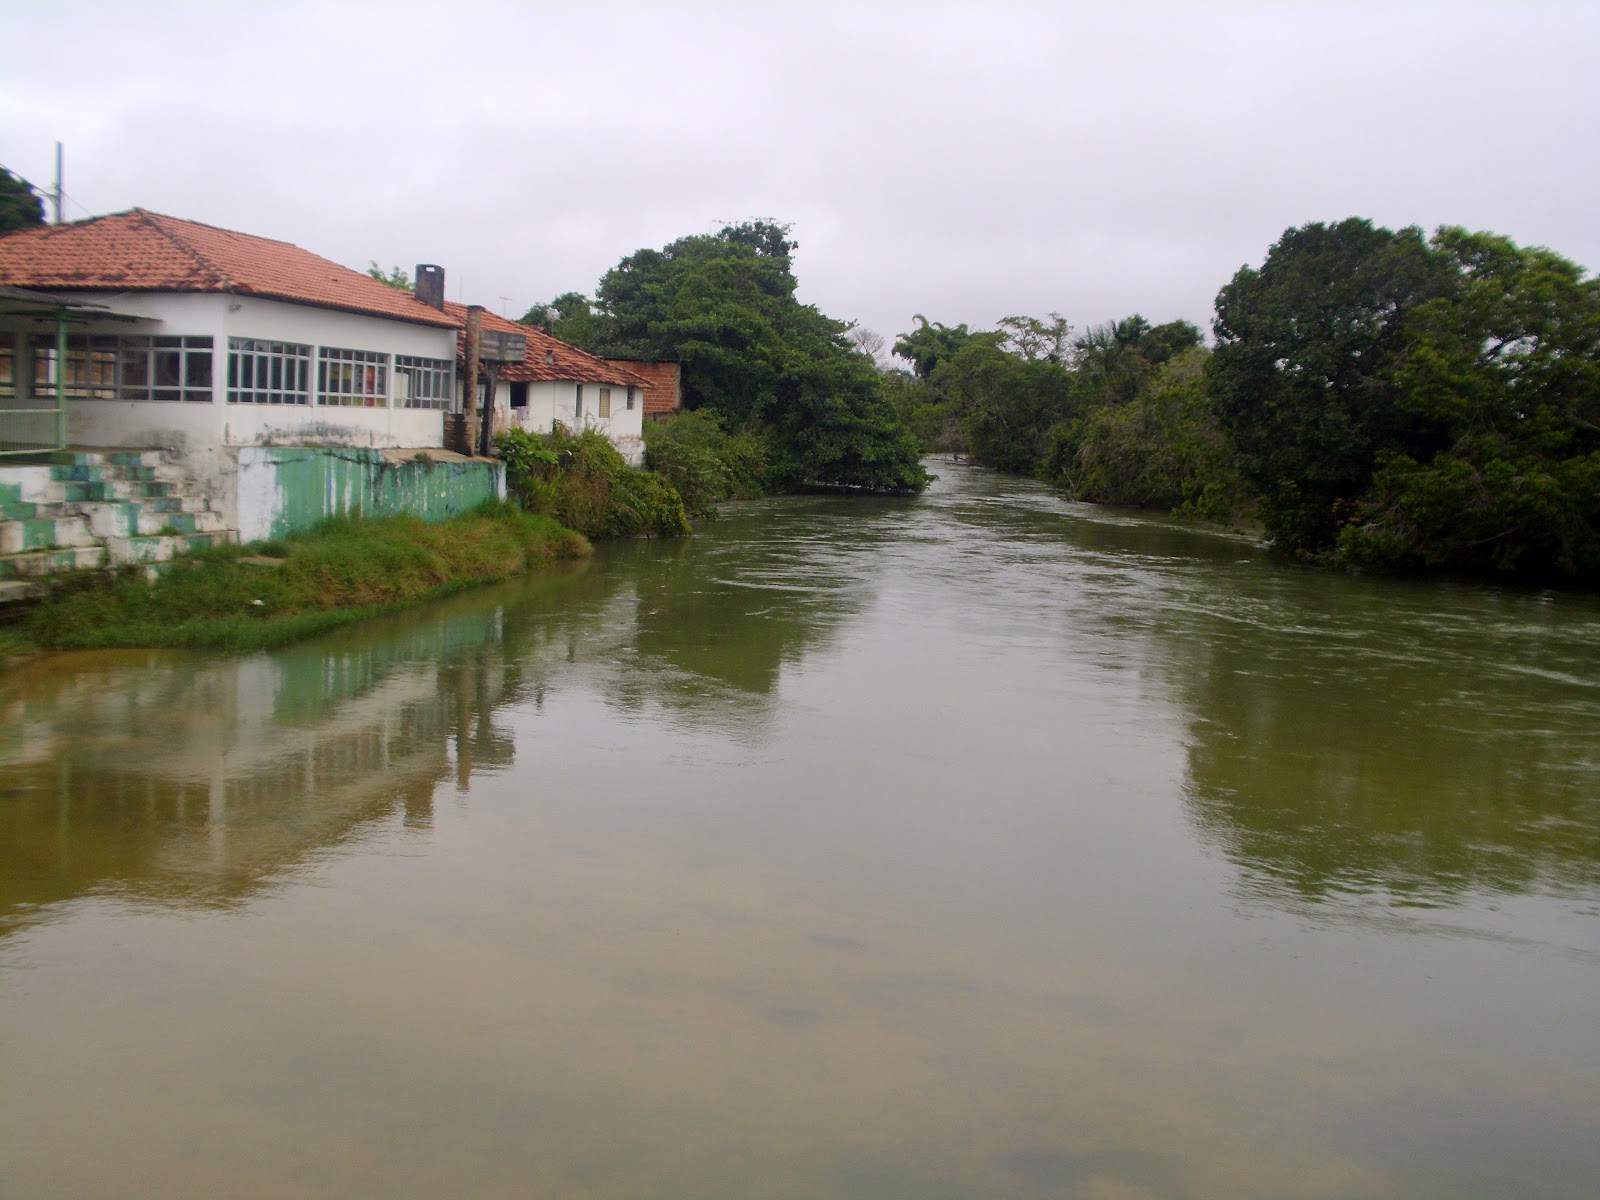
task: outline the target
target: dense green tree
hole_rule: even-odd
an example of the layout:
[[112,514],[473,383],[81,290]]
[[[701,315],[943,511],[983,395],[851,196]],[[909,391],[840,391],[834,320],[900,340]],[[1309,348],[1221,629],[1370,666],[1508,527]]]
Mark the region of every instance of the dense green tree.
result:
[[1085,407],[1128,403],[1147,386],[1160,366],[1183,351],[1201,344],[1201,332],[1190,322],[1180,320],[1154,327],[1138,313],[1120,320],[1092,326],[1071,340],[1070,357]]
[[1354,564],[1518,575],[1542,579],[1600,579],[1600,281],[1584,279],[1580,268],[1546,249],[1521,249],[1503,237],[1444,227],[1432,239],[1433,252],[1450,269],[1451,289],[1413,312],[1407,326],[1406,355],[1394,370],[1401,406],[1418,435],[1407,444],[1378,454],[1373,480],[1340,535],[1340,547]]
[[759,495],[771,488],[771,465],[767,440],[750,429],[729,433],[713,410],[701,409],[680,413],[665,421],[645,424],[646,467],[665,476],[679,492],[691,517],[713,514],[719,501]]
[[1127,402],[1098,405],[1088,410],[1079,424],[1058,426],[1047,474],[1075,498],[1095,502],[1171,511],[1217,520],[1229,519],[1247,506],[1250,495],[1236,464],[1232,443],[1213,410],[1205,387],[1204,366],[1208,353],[1203,346],[1193,345],[1157,368],[1148,385]]
[[370,277],[390,287],[404,291],[412,291],[412,282],[408,273],[396,264],[386,273],[375,260],[370,260],[367,273]]
[[1217,345],[1207,369],[1212,397],[1239,450],[1246,475],[1262,495],[1262,517],[1276,547],[1295,553],[1315,553],[1331,548],[1354,503],[1370,483],[1379,453],[1427,447],[1430,429],[1402,404],[1399,371],[1407,349],[1407,321],[1423,306],[1450,293],[1451,273],[1414,227],[1394,233],[1354,217],[1334,225],[1312,224],[1285,232],[1259,270],[1244,266],[1218,296],[1214,329]]
[[1548,250],[1519,248],[1504,237],[1444,227],[1427,243],[1414,228],[1395,233],[1353,220],[1287,231],[1259,272],[1245,267],[1218,297],[1217,351],[1208,374],[1221,414],[1236,438],[1245,469],[1263,493],[1263,517],[1277,545],[1299,553],[1340,555],[1350,565],[1488,573],[1554,580],[1600,579],[1600,286],[1575,265]]
[[997,332],[972,332],[964,323],[951,328],[936,322],[930,322],[921,314],[914,314],[915,327],[911,332],[901,334],[893,346],[893,353],[911,364],[918,378],[928,379],[940,363],[947,361],[968,344],[977,341],[996,346],[1004,340],[1004,334]]
[[1047,320],[1025,315],[1009,315],[999,322],[1007,350],[1029,361],[1046,360],[1059,363],[1067,359],[1071,341],[1071,326],[1061,314],[1052,312]]
[[679,361],[685,407],[713,409],[728,429],[759,427],[770,439],[773,479],[782,486],[829,485],[916,491],[927,484],[915,441],[901,423],[875,367],[849,340],[850,326],[798,301],[788,228],[765,220],[726,227],[717,234],[685,237],[660,250],[643,249],[626,258],[602,278],[590,313],[564,311],[553,332],[591,351],[611,356]]
[[46,222],[43,203],[35,188],[25,180],[4,168],[0,168],[0,234],[42,225]]
[[1029,359],[1004,350],[996,338],[975,337],[935,368],[928,385],[945,400],[960,421],[968,452],[974,461],[1011,473],[1031,475],[1040,472],[1049,452],[1053,428],[1076,415],[1074,378],[1063,364],[1045,358]]
[[604,320],[587,297],[579,293],[570,291],[557,296],[551,302],[534,303],[521,318],[522,323],[544,327],[554,336],[573,345],[599,353],[604,351],[597,349],[604,342],[606,329]]

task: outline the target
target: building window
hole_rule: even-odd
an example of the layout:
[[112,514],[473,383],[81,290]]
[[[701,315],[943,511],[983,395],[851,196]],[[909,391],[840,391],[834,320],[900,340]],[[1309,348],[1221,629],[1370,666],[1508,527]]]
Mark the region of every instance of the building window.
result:
[[583,413],[583,384],[578,382],[575,386],[575,409],[574,414],[575,418],[581,420]]
[[228,402],[283,405],[306,405],[310,403],[311,347],[307,345],[233,337],[229,341]]
[[395,400],[398,406],[410,408],[449,410],[453,407],[454,387],[454,363],[449,360],[440,360],[396,354],[394,361]]
[[389,355],[380,353],[321,346],[318,356],[318,400],[324,405],[387,407]]
[[[114,336],[69,334],[63,392],[68,399],[115,399],[118,338]],[[52,335],[38,334],[30,339],[32,370],[32,396],[47,399],[54,399],[58,374],[56,341]],[[7,395],[15,395],[14,367],[5,373],[10,386],[4,389]]]
[[[125,336],[69,334],[63,391],[68,399],[105,399],[210,402],[212,398],[212,341],[211,337],[151,336]],[[34,395],[54,395],[58,370],[55,338],[37,334],[31,340]]]
[[627,411],[632,411],[635,406],[635,386],[629,386],[626,391],[626,400],[625,402]]
[[601,386],[598,390],[598,416],[603,419],[609,419],[611,412],[611,388]]

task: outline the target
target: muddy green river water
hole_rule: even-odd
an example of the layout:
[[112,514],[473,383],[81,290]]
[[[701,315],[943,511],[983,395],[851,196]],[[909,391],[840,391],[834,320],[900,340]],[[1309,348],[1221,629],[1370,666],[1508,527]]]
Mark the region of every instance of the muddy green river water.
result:
[[1273,562],[1245,540],[1062,501],[1029,484],[939,463],[942,479],[919,500],[782,499],[732,506],[691,540],[608,547],[581,569],[466,596],[275,653],[244,657],[152,652],[58,656],[0,677],[0,1198],[155,1197],[1592,1197],[1600,1192],[1600,600],[1556,594],[1339,577]]

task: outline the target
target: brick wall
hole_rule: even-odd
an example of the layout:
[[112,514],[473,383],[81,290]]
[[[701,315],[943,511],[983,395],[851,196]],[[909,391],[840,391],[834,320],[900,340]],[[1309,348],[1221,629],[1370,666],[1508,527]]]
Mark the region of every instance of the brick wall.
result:
[[646,379],[649,385],[644,391],[644,418],[659,419],[681,410],[680,364],[673,362],[651,362],[621,359],[607,359],[607,363],[626,369]]

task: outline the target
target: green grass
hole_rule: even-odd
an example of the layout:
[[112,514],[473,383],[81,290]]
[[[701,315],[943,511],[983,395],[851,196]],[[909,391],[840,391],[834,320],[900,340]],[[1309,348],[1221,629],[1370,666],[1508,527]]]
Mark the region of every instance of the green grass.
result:
[[[551,519],[504,504],[489,504],[462,516],[434,524],[410,517],[334,520],[308,532],[269,543],[204,551],[177,561],[150,584],[138,572],[63,578],[52,595],[0,639],[0,660],[30,648],[191,647],[249,650],[283,644],[450,592],[515,576],[535,567],[588,553],[587,540]],[[269,557],[280,565],[250,565],[243,559]]]

